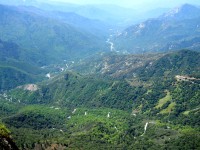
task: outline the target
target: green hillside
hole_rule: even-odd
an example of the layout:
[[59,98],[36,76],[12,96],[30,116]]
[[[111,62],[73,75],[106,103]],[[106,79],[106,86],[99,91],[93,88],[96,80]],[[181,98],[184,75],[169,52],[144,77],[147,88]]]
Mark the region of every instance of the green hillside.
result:
[[137,70],[137,74],[141,77],[148,78],[161,78],[165,77],[167,78],[174,77],[177,75],[185,75],[198,76],[200,71],[200,53],[198,52],[187,50],[180,50],[182,51],[173,52],[166,55],[152,63],[144,66]]
[[21,85],[28,83],[32,83],[43,80],[45,76],[45,74],[50,70],[48,69],[43,69],[37,66],[38,65],[35,61],[34,57],[30,56],[32,55],[30,52],[30,55],[26,57],[26,53],[24,49],[20,47],[15,43],[2,41],[0,39],[0,91],[9,90]]
[[[184,50],[168,54],[154,61],[150,68],[141,66],[141,70],[145,68],[149,71],[149,75],[148,79],[144,74],[138,74],[136,78],[118,79],[102,78],[94,76],[88,76],[82,75],[72,72],[66,72],[48,80],[37,84],[37,89],[28,91],[25,87],[21,87],[11,90],[1,97],[2,104],[0,102],[1,114],[7,114],[1,116],[2,120],[9,128],[13,133],[14,140],[20,148],[32,148],[44,145],[45,149],[52,146],[74,149],[78,149],[81,145],[83,149],[93,149],[94,143],[100,149],[104,148],[109,149],[178,149],[182,148],[187,149],[192,147],[199,149],[199,111],[200,103],[199,101],[200,91],[198,63],[199,56],[198,52]],[[168,71],[168,77],[164,74],[152,73],[152,70],[164,72]],[[188,139],[194,139],[191,142],[185,143]],[[189,74],[188,69],[196,71]],[[170,59],[172,63],[167,63]],[[140,84],[135,83],[140,80]]]
[[133,104],[135,100],[139,98],[138,92],[142,94],[146,91],[140,87],[133,87],[129,85],[127,81],[115,81],[104,79],[99,79],[95,77],[91,77],[83,76],[69,72],[62,75],[56,77],[50,81],[44,82],[39,84],[39,88],[36,92],[28,91],[19,88],[10,91],[11,95],[14,99],[20,100],[22,102],[29,104],[49,104],[59,106],[65,106],[70,108],[83,106],[92,108],[97,107],[101,107],[116,108],[126,110],[131,110]]
[[1,34],[0,39],[4,41],[10,41],[15,43],[21,47],[20,51],[24,56],[29,58],[29,61],[41,65],[46,65],[51,63],[60,62],[64,60],[71,60],[90,55],[99,51],[102,51],[106,49],[105,42],[101,39],[90,33],[84,31],[80,29],[80,30],[58,19],[49,17],[45,15],[35,13],[30,10],[23,9],[19,7],[8,6],[0,5],[0,19],[1,17],[0,28]]

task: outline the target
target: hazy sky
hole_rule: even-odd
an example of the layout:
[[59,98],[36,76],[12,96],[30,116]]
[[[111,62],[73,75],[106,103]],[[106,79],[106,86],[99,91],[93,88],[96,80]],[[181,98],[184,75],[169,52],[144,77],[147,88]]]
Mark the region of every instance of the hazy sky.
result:
[[126,7],[135,7],[139,8],[144,7],[172,7],[180,5],[186,3],[195,4],[200,5],[200,0],[48,0],[51,1],[56,1],[72,3],[79,4],[114,4]]

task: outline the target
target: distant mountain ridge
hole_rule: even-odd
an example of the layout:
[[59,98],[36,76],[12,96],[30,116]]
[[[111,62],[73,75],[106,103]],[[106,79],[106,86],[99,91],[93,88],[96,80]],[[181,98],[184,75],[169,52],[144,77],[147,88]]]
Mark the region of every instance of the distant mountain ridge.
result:
[[179,20],[190,19],[200,17],[200,6],[196,6],[188,4],[184,4],[180,6],[173,9],[168,12],[163,14],[160,18],[161,19],[165,19],[169,20],[172,19]]
[[116,35],[113,39],[116,50],[121,51],[127,51],[131,53],[154,52],[167,51],[172,50],[176,50],[184,48],[198,50],[200,47],[199,35],[200,31],[200,8],[189,4],[185,4],[178,8],[172,10],[157,18],[148,20],[139,24],[132,26],[123,31],[120,35]]
[[[106,48],[104,40],[98,37],[93,34],[87,32],[80,28],[70,25],[62,20],[54,18],[50,15],[39,9],[35,12],[19,7],[0,5],[0,16],[1,20],[0,25],[0,29],[1,33],[0,38],[3,41],[10,41],[15,43],[21,48],[25,49],[24,53],[26,53],[26,57],[30,56],[35,58],[37,64],[43,64],[53,63],[56,61],[62,61],[68,59],[77,59],[81,54],[81,57],[85,55],[85,56],[89,55],[98,51],[105,50]],[[31,9],[36,9],[34,8],[28,7]],[[39,13],[36,12],[39,11]]]
[[27,1],[19,0],[11,0],[3,1],[5,0],[0,0],[0,3],[8,5],[25,6],[34,6],[41,9],[49,11],[57,11],[66,12],[64,13],[72,12],[90,19],[93,19],[98,20],[110,25],[111,27],[116,29],[120,28],[121,29],[126,27],[134,23],[137,23],[141,21],[149,18],[156,17],[160,15],[168,9],[164,8],[158,8],[151,10],[145,11],[137,10],[133,8],[127,8],[116,5],[108,4],[88,4],[82,5],[64,2],[47,1],[25,0]]

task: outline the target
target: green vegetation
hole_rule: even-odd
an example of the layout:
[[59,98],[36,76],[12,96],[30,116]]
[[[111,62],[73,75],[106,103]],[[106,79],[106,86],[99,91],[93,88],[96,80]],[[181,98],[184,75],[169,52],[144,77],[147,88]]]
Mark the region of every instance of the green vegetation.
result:
[[160,108],[168,102],[171,101],[171,96],[169,91],[167,91],[167,95],[163,98],[159,100],[158,105],[157,104],[156,108]]
[[88,107],[92,108],[97,107],[118,108],[118,109],[130,111],[134,103],[134,101],[139,100],[139,92],[141,95],[147,91],[141,87],[133,87],[129,85],[126,81],[115,81],[93,77],[86,77],[68,72],[55,78],[49,82],[49,81],[42,83],[37,91],[33,92],[24,90],[19,88],[12,90],[9,92],[13,99],[19,100],[27,104],[49,104],[57,106],[65,106],[69,108],[73,108],[78,106],[84,107]]
[[37,81],[37,77],[38,77],[40,76],[35,76],[27,73],[23,71],[13,67],[1,66],[0,67],[0,91],[7,90],[11,89],[23,84],[28,83],[32,83]]
[[182,51],[174,52],[170,53],[155,61],[151,64],[147,64],[147,65],[138,69],[136,73],[145,81],[146,81],[151,78],[154,80],[159,79],[161,79],[163,82],[163,78],[166,80],[172,80],[177,75],[188,75],[195,76],[199,75],[199,71],[198,67],[200,64],[200,53],[195,51],[185,50],[180,50]]
[[85,31],[78,28],[70,25],[63,20],[52,16],[48,13],[44,11],[40,10],[43,15],[35,13],[36,9],[32,8],[24,9],[0,5],[0,16],[1,20],[0,25],[1,36],[0,37],[0,41],[11,41],[11,44],[7,45],[3,48],[8,48],[14,52],[3,50],[2,54],[14,58],[18,60],[24,60],[27,62],[36,64],[41,66],[44,65],[54,64],[63,62],[63,60],[76,60],[106,49],[107,49],[106,44],[102,39],[89,32],[85,32]]
[[169,104],[168,107],[160,112],[162,114],[167,114],[171,113],[174,109],[176,104],[177,103],[173,102]]
[[[17,128],[21,127],[28,128],[38,129],[47,128],[52,128],[56,126],[57,127],[62,127],[63,124],[66,117],[66,113],[63,113],[66,111],[60,111],[59,109],[55,108],[49,108],[42,106],[37,106],[31,105],[33,106],[28,106],[23,108],[16,114],[15,115],[8,118],[4,118],[3,121],[8,124]],[[36,120],[38,121],[35,121]]]
[[4,126],[6,125],[0,124],[0,136],[7,137],[9,137],[10,131]]
[[3,91],[12,89],[20,85],[28,83],[32,83],[35,82],[40,81],[45,78],[44,77],[46,72],[46,70],[40,68],[35,66],[35,63],[29,61],[29,63],[25,62],[28,57],[25,58],[23,55],[23,50],[19,48],[19,46],[11,42],[4,42],[0,40],[0,91]]
[[[76,149],[80,147],[84,149],[93,149],[94,145],[100,149],[182,149],[182,144],[185,149],[199,146],[198,144],[200,131],[199,124],[200,120],[199,113],[200,104],[198,100],[200,93],[200,85],[197,79],[180,81],[174,78],[178,74],[194,76],[199,74],[198,67],[191,58],[197,59],[199,54],[195,52],[182,51],[165,55],[153,63],[151,68],[142,67],[138,69],[137,77],[122,79],[105,77],[87,76],[71,72],[64,72],[46,81],[41,82],[37,84],[38,88],[33,91],[26,90],[22,87],[13,89],[1,95],[0,100],[0,109],[2,122],[8,126],[12,133],[13,137],[17,144],[21,149],[38,147],[42,146],[46,148],[50,147],[57,143],[60,147],[71,149]],[[185,140],[196,137],[194,142],[185,143]],[[168,62],[168,60],[172,60],[172,64],[164,66],[164,62]],[[189,69],[195,71],[190,74],[186,74]],[[135,84],[136,80],[143,84]],[[159,67],[162,67],[161,73],[159,73]],[[177,63],[176,58],[180,58]],[[184,65],[179,64],[184,61]],[[146,131],[143,130],[146,125]],[[191,135],[195,130],[195,134]]]
[[[83,55],[86,56],[97,52],[104,48],[104,44],[101,44],[95,36],[88,35],[62,22],[58,22],[51,18],[47,18],[35,15],[28,15],[30,21],[28,26],[22,20],[28,17],[16,10],[10,11],[5,8],[9,15],[8,18],[2,18],[5,22],[5,19],[12,20],[4,26],[0,23],[0,30],[3,31],[0,43],[0,89],[2,92],[0,96],[0,120],[10,129],[8,130],[2,125],[0,125],[0,135],[8,138],[11,132],[14,140],[20,149],[32,149],[38,147],[48,148],[56,145],[66,149],[94,149],[94,144],[97,149],[190,149],[199,148],[200,120],[200,104],[199,100],[200,94],[199,73],[200,59],[200,53],[193,51],[185,50],[163,54],[133,55],[122,55],[112,54],[93,57],[94,61],[88,60],[80,61],[74,65],[71,64],[70,69],[78,71],[79,73],[64,71],[61,73],[54,71],[61,66],[53,65],[64,60],[67,61],[61,64],[66,66],[69,59],[76,59]],[[33,83],[38,87],[32,91],[23,85]],[[47,73],[52,71],[54,76],[47,80],[42,81]],[[183,80],[178,80],[175,75],[180,75],[186,77],[190,75],[191,79]],[[36,67],[50,63],[54,63],[44,69]],[[5,34],[11,29],[19,31],[12,34]],[[192,138],[196,139],[191,142],[185,142]],[[18,25],[13,29],[13,21]],[[34,33],[31,36],[30,31]]]
[[[115,28],[109,30],[108,26],[95,20],[90,20],[72,13],[50,12],[31,7],[6,6],[0,5],[0,122],[0,149],[18,149],[16,145],[21,149],[81,149],[85,150],[104,149],[114,150],[119,149],[127,150],[132,149],[149,150],[200,149],[200,65],[200,53],[196,51],[184,50],[165,53],[149,53],[154,51],[159,52],[182,48],[188,48],[199,49],[199,17],[198,13],[188,14],[186,18],[172,20],[168,18],[148,20],[142,24],[129,28],[115,37]],[[115,49],[121,51],[144,52],[148,49],[149,54],[132,55],[115,52],[105,53],[110,47],[104,38],[109,33],[109,40],[113,42]]]

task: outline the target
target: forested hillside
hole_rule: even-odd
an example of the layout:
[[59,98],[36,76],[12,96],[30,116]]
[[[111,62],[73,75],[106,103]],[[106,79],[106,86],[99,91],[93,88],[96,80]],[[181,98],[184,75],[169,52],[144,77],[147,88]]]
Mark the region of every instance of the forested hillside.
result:
[[[106,50],[105,43],[101,38],[94,35],[78,28],[72,26],[67,23],[61,19],[56,19],[55,17],[51,17],[47,12],[30,7],[26,9],[22,7],[6,6],[0,4],[0,18],[1,16],[0,28],[1,34],[0,39],[3,41],[10,41],[15,43],[24,49],[16,49],[18,54],[19,53],[26,55],[24,56],[29,58],[30,62],[33,62],[39,65],[46,65],[51,63],[60,62],[64,60],[71,60],[90,55],[99,51]],[[39,14],[36,12],[39,11]],[[20,57],[20,55],[17,56]]]
[[[166,54],[153,62],[150,67],[139,67],[136,77],[131,77],[124,80],[115,78],[111,79],[103,77],[88,76],[70,72],[66,72],[53,78],[33,86],[25,85],[9,91],[1,96],[1,114],[7,114],[2,116],[2,120],[10,129],[13,133],[13,136],[19,147],[32,148],[39,146],[44,142],[46,148],[58,143],[57,147],[61,147],[75,149],[84,144],[85,149],[92,148],[94,143],[100,148],[107,148],[112,149],[121,148],[131,149],[135,147],[145,149],[145,148],[156,149],[160,147],[163,149],[170,148],[168,149],[181,148],[178,143],[184,143],[186,149],[194,144],[195,147],[199,147],[198,143],[199,139],[199,110],[200,104],[198,100],[200,93],[199,65],[193,62],[199,59],[198,52],[183,50],[182,51]],[[185,144],[186,139],[197,138],[193,142]],[[171,61],[168,66],[162,66],[164,61]],[[189,68],[196,72],[187,72]],[[155,72],[153,69],[162,71],[160,73]],[[86,141],[92,141],[85,145]],[[143,72],[148,73],[148,77]],[[145,71],[140,71],[144,69],[148,69]],[[25,139],[20,142],[19,139]]]

